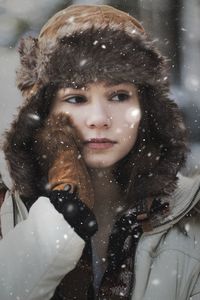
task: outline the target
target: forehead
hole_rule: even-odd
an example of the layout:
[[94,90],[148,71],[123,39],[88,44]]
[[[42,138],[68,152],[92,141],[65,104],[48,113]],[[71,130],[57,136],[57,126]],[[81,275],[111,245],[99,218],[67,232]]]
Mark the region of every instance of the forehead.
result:
[[74,91],[87,93],[88,92],[102,93],[113,92],[119,90],[125,90],[132,94],[133,93],[137,93],[137,90],[134,84],[127,82],[116,83],[105,81],[95,81],[97,82],[92,82],[85,84],[70,84],[65,86],[58,89],[57,95],[60,96],[64,94],[70,92],[68,93],[74,92]]
[[77,76],[76,80],[74,80],[68,81],[70,80],[62,81],[58,82],[58,87],[62,88],[63,87],[68,87],[80,89],[89,85],[94,84],[101,84],[105,86],[104,87],[117,85],[123,83],[129,83],[129,82],[122,80],[117,80],[111,79],[104,77],[96,77],[98,76],[91,78],[78,78],[78,73]]
[[122,88],[130,90],[136,90],[136,86],[132,83],[126,82],[119,82],[119,83],[107,81],[97,81],[93,82],[90,82],[82,84],[80,84],[73,82],[71,84],[67,84],[63,85],[58,88],[58,91],[63,90],[61,91],[68,90],[74,90],[89,91],[93,88],[101,88],[105,89],[105,90]]

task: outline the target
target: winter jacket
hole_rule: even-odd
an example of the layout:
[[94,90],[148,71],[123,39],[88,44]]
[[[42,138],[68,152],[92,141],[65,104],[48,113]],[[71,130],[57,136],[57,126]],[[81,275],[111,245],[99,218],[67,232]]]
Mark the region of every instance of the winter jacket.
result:
[[[17,194],[13,197],[8,189],[0,212],[1,226],[3,238],[0,242],[0,253],[1,259],[0,266],[0,299],[5,300],[50,300],[57,286],[66,273],[74,269],[82,254],[85,243],[55,209],[47,197],[40,197],[32,206],[29,212]],[[132,300],[195,300],[200,299],[200,220],[199,216],[200,208],[200,176],[189,178],[179,175],[178,187],[169,199],[171,208],[170,215],[156,221],[158,223],[152,231],[143,233],[138,243],[135,259],[135,282],[133,288]]]

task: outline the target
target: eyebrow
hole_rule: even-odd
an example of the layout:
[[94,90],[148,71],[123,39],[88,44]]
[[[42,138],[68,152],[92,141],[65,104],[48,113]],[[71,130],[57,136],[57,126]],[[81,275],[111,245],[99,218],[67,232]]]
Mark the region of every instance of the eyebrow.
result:
[[116,82],[118,81],[108,80],[96,80],[98,81],[94,81],[82,82],[84,81],[70,82],[71,81],[66,82],[63,86],[63,88],[73,88],[73,89],[75,88],[80,89],[84,87],[86,88],[89,84],[95,83],[97,82],[102,83],[106,86],[115,86],[123,84],[131,84],[131,82],[123,81],[125,82],[121,81]]
[[[94,82],[90,82],[92,83],[82,84],[75,84],[71,83],[70,85],[70,83],[65,86],[64,86],[60,88],[67,89],[67,88],[76,89],[78,90],[83,89],[88,90],[88,85],[89,85]],[[109,88],[117,87],[123,84],[128,84],[124,82],[119,83],[105,82],[102,84],[106,87],[111,87]]]

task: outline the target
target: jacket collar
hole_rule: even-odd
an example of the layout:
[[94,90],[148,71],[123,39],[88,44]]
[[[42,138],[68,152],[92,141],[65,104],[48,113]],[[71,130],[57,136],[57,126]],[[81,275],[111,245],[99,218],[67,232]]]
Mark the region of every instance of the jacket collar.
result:
[[170,213],[164,217],[158,215],[153,218],[152,222],[153,230],[143,234],[153,234],[158,233],[164,231],[168,229],[174,225],[180,220],[189,212],[196,207],[200,199],[200,174],[193,177],[186,177],[179,173],[178,178],[177,188],[171,196],[163,197],[161,202],[169,202]]
[[2,182],[6,185],[6,186],[10,191],[12,188],[12,181],[8,170],[8,166],[6,161],[5,158],[4,152],[0,150],[0,170]]

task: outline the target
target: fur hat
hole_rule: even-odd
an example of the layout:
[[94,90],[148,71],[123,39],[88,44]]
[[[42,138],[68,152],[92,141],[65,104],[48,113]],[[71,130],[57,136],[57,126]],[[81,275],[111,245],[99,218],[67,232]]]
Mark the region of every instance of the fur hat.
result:
[[114,81],[129,81],[137,84],[156,85],[167,81],[167,77],[164,67],[164,59],[154,47],[138,21],[129,15],[112,7],[104,5],[74,5],[63,10],[54,15],[41,30],[38,39],[30,37],[22,40],[19,49],[21,61],[21,65],[17,72],[17,85],[22,92],[30,91],[30,96],[43,86],[51,82],[67,85],[79,85],[98,79],[104,79]]
[[[38,38],[27,38],[22,40],[19,48],[21,64],[17,72],[17,84],[26,100],[10,130],[6,135],[6,140],[4,146],[4,151],[10,167],[10,172],[14,182],[15,189],[19,190],[25,196],[33,195],[37,198],[41,191],[38,185],[40,174],[34,150],[34,137],[35,131],[42,127],[49,112],[53,95],[58,88],[66,86],[79,87],[98,80],[115,83],[126,82],[134,83],[138,90],[143,116],[136,145],[129,155],[120,162],[120,166],[116,173],[118,180],[129,192],[131,200],[134,194],[136,199],[148,196],[154,196],[170,194],[176,186],[176,174],[185,161],[187,152],[185,127],[179,110],[174,102],[168,97],[169,87],[168,74],[166,64],[166,59],[159,53],[139,22],[129,15],[112,7],[104,5],[75,5],[62,10],[52,17],[42,29]],[[31,119],[30,116],[37,116]]]

